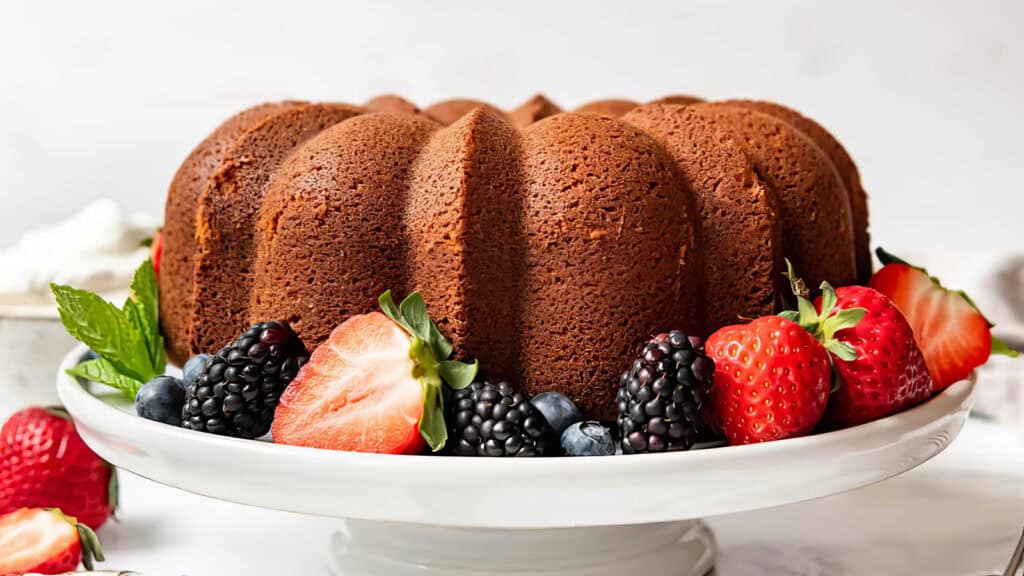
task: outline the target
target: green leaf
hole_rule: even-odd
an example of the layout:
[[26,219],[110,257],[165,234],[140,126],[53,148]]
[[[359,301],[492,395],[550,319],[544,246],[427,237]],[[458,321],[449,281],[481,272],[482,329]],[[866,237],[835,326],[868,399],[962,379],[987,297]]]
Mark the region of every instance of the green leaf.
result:
[[421,294],[418,292],[413,292],[404,299],[400,305],[400,312],[408,326],[412,329],[413,335],[418,337],[428,343],[431,341],[431,321],[427,311],[426,306]]
[[1009,346],[1009,344],[1002,340],[992,335],[991,346],[991,354],[996,355],[1002,355],[1014,358],[1020,357],[1020,352]]
[[154,236],[150,236],[143,239],[139,241],[139,247],[143,247],[148,248],[152,246],[154,240]]
[[838,340],[831,339],[824,342],[824,347],[831,352],[837,357],[846,361],[852,361],[857,358],[855,350],[850,345]]
[[446,338],[435,323],[431,320],[430,325],[430,338],[429,342],[436,355],[437,359],[441,360],[449,358],[451,356],[453,349],[451,342]]
[[822,293],[822,301],[820,318],[827,318],[835,307],[837,303],[837,294],[835,289],[827,281],[823,281],[820,286]]
[[786,310],[779,313],[778,316],[782,317],[795,323],[799,323],[799,312],[792,310]]
[[110,386],[120,391],[122,395],[133,401],[143,382],[125,375],[116,369],[114,365],[104,358],[99,358],[93,360],[85,361],[66,371],[70,375]]
[[798,300],[798,307],[800,322],[800,324],[806,327],[812,324],[817,324],[819,320],[819,316],[813,304],[807,298],[799,297]]
[[826,340],[832,339],[835,334],[842,330],[854,327],[867,315],[867,309],[860,307],[840,310],[825,320],[822,325],[822,334]]
[[442,379],[449,387],[455,390],[460,390],[470,385],[477,374],[479,369],[479,362],[475,360],[472,364],[451,360],[445,360],[440,362],[439,372]]
[[51,289],[57,302],[60,318],[67,331],[109,362],[121,374],[140,381],[146,381],[155,376],[146,340],[139,328],[125,313],[96,294],[66,286],[52,284]]
[[398,307],[394,302],[391,291],[388,290],[381,294],[378,300],[380,308],[385,315],[397,323],[402,324],[401,313]]
[[148,259],[136,269],[130,288],[132,297],[125,303],[124,310],[127,314],[129,308],[135,308],[136,313],[129,315],[145,338],[151,366],[154,375],[163,373],[166,367],[166,355],[162,336],[159,329],[159,305],[157,281],[152,261]]
[[447,441],[447,429],[444,416],[443,397],[440,384],[434,385],[424,383],[424,411],[419,423],[419,432],[434,453],[443,449]]
[[883,247],[877,247],[875,253],[879,260],[883,265],[894,264],[901,264],[923,271],[925,269],[913,265],[906,261],[888,252]]

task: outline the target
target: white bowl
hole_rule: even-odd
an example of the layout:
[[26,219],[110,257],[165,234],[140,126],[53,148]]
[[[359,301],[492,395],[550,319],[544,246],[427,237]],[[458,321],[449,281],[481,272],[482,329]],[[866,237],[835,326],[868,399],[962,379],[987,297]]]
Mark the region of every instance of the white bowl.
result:
[[[607,549],[610,542],[637,541],[658,549],[644,554],[652,569],[674,566],[667,574],[703,574],[712,558],[712,539],[696,518],[792,503],[853,489],[889,478],[925,462],[945,448],[960,431],[973,401],[974,381],[959,382],[926,403],[903,413],[850,429],[769,443],[683,452],[614,457],[505,459],[383,455],[329,451],[217,436],[168,426],[136,417],[126,403],[95,396],[62,370],[74,364],[84,351],[81,346],[68,355],[58,375],[57,389],[85,441],[100,455],[119,466],[156,481],[202,495],[266,508],[351,519],[336,538],[335,567],[338,574],[424,574],[416,570],[429,565],[428,574],[506,574],[520,569],[539,574],[612,574],[632,565]],[[566,559],[567,552],[587,547],[590,560],[605,553],[598,565],[577,565]],[[504,551],[501,568],[486,568]]]
[[76,341],[64,330],[54,304],[35,304],[27,305],[3,303],[0,307],[0,387],[0,423],[4,422],[11,413],[29,405],[54,405],[60,403],[52,382],[53,371]]

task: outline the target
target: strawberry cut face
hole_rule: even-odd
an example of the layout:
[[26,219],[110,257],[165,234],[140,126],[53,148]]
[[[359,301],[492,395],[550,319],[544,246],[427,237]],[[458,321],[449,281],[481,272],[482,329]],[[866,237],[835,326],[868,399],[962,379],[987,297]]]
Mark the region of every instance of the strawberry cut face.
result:
[[104,559],[95,536],[89,529],[77,524],[74,518],[67,517],[55,510],[36,508],[23,508],[0,516],[0,574],[15,574],[30,573],[57,574],[75,570],[81,561],[91,571],[93,554],[99,560]]
[[379,312],[355,316],[338,326],[313,355],[282,395],[275,413],[272,434],[275,442],[326,449],[396,454],[418,453],[425,445],[418,427],[424,411],[424,385],[421,381],[425,367],[414,359],[413,338],[397,324]]
[[888,264],[874,274],[870,282],[870,286],[888,296],[909,321],[933,379],[935,392],[968,377],[973,370],[987,361],[992,347],[992,338],[988,321],[962,294],[947,290],[935,282],[924,271],[905,264]]

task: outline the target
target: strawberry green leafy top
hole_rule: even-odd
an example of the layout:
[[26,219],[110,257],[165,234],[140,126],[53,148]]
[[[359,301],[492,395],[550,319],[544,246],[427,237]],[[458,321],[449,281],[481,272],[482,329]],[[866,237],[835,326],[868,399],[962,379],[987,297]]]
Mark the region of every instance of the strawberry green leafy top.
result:
[[384,314],[404,329],[413,338],[409,353],[419,366],[417,376],[424,388],[424,410],[419,425],[420,433],[432,450],[437,451],[443,448],[447,440],[447,430],[444,417],[444,397],[442,389],[442,381],[451,388],[457,390],[469,386],[477,374],[479,362],[465,363],[450,359],[454,347],[441,332],[435,322],[428,315],[425,303],[420,293],[415,292],[406,297],[399,306],[394,303],[390,290],[379,296],[379,305]]

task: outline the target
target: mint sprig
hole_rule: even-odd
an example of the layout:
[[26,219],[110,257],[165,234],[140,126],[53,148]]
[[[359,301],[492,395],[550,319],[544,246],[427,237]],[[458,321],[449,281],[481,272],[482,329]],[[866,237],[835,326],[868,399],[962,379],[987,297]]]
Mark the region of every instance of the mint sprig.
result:
[[447,440],[447,429],[444,418],[444,398],[442,382],[452,389],[461,389],[470,385],[478,373],[479,362],[466,363],[450,359],[453,349],[451,342],[444,336],[429,315],[421,293],[415,292],[406,297],[400,304],[396,305],[389,290],[379,297],[379,304],[383,313],[409,333],[413,340],[409,354],[416,362],[418,367],[416,375],[424,388],[424,411],[419,423],[419,431],[433,451],[442,450]]
[[165,372],[166,362],[163,339],[158,328],[158,290],[152,262],[147,259],[136,271],[130,286],[131,295],[120,309],[92,292],[51,283],[51,289],[56,300],[61,321],[68,332],[95,352],[101,358],[83,362],[66,372],[71,375],[95,381],[113,387],[133,401],[141,384]]

